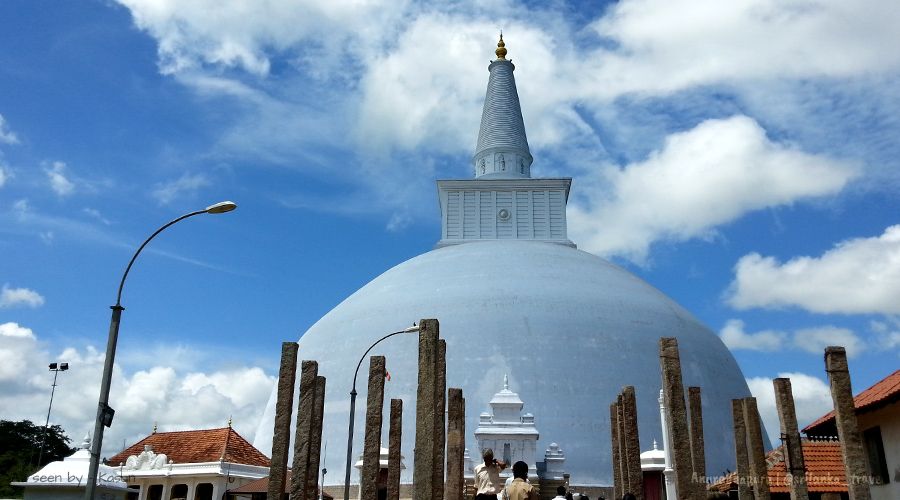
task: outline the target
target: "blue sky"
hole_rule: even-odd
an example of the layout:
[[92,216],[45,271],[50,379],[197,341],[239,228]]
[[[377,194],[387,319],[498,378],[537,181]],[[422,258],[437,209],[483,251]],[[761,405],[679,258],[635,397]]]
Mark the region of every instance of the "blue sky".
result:
[[163,2],[144,0],[57,2],[14,0],[0,3],[0,260],[0,400],[4,418],[44,420],[51,378],[45,364],[67,360],[73,368],[61,376],[53,416],[78,441],[92,421],[109,317],[119,278],[135,247],[157,227],[176,216],[228,198],[239,204],[237,212],[185,220],[156,239],[129,275],[111,404],[119,411],[107,443],[139,439],[158,421],[161,429],[220,426],[233,414],[236,428],[251,440],[276,373],[280,341],[293,340],[341,300],[386,269],[433,247],[440,230],[435,178],[468,178],[496,31],[503,28],[516,75],[536,176],[573,176],[568,215],[571,238],[581,247],[628,268],[693,312],[731,347],[758,399],[770,432],[774,414],[770,378],[791,373],[802,421],[829,409],[821,354],[825,345],[842,344],[850,349],[854,389],[862,390],[900,366],[900,163],[900,52],[900,8],[888,2],[755,1],[725,2],[640,0],[609,4],[558,2],[289,1]]

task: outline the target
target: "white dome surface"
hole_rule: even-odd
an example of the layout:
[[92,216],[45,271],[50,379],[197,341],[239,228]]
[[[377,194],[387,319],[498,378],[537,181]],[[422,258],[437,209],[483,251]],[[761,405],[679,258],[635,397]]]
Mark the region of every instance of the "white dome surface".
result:
[[[406,327],[422,318],[437,318],[447,346],[447,387],[461,387],[466,401],[466,448],[474,450],[479,417],[508,374],[510,388],[518,393],[540,432],[538,450],[556,442],[567,451],[565,467],[576,484],[611,484],[609,407],[624,385],[635,385],[642,450],[661,438],[658,396],[661,385],[657,340],[662,336],[678,338],[685,386],[701,386],[708,471],[733,469],[733,444],[730,399],[750,396],[745,379],[731,354],[717,336],[670,299],[641,279],[597,256],[560,244],[511,240],[495,240],[447,246],[419,255],[383,273],[331,310],[304,334],[299,342],[299,359],[319,361],[319,374],[327,377],[326,404],[323,440],[329,443],[323,466],[330,470],[329,484],[343,483],[350,393],[355,366],[366,349],[383,335]],[[380,344],[369,355],[385,354],[391,378],[385,385],[385,409],[391,398],[403,398],[403,454],[414,458],[417,335],[403,333]],[[359,370],[354,456],[362,451],[368,364],[365,360]],[[271,448],[275,395],[274,391],[253,443],[267,453]],[[386,444],[389,411],[385,411],[382,439]],[[402,479],[411,481],[411,466]]]

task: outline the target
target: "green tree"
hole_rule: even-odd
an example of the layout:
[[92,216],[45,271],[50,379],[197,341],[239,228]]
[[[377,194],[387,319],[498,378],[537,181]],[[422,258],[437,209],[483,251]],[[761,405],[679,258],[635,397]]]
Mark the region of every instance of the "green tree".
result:
[[35,472],[47,463],[61,459],[72,454],[75,450],[68,445],[70,440],[59,425],[54,425],[46,428],[46,435],[41,463],[37,463],[41,443],[44,438],[45,427],[33,424],[30,420],[16,421],[0,420],[0,497],[22,497],[22,488],[14,488],[8,483],[25,481],[30,473]]

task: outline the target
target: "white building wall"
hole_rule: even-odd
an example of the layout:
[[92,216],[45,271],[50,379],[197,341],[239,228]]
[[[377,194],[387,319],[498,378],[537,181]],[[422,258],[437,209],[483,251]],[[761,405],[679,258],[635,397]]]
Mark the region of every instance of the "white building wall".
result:
[[889,484],[873,485],[871,489],[872,500],[895,500],[900,499],[900,401],[886,407],[869,413],[864,413],[858,416],[859,428],[861,432],[876,426],[880,427],[889,478]]

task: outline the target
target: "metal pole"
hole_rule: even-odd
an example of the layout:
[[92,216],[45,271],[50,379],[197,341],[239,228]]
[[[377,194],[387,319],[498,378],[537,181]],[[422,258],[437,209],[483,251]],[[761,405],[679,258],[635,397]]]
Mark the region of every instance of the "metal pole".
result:
[[366,356],[377,344],[390,337],[404,333],[418,332],[420,327],[412,326],[400,331],[394,332],[384,336],[375,342],[367,349],[358,362],[354,376],[352,389],[350,393],[351,399],[347,450],[345,474],[345,479],[344,500],[349,500],[349,493],[352,459],[353,433],[354,429],[355,407],[355,403],[357,394],[356,387],[356,383],[359,369]]
[[37,465],[40,469],[41,466],[42,456],[47,434],[47,429],[49,425],[49,420],[51,412],[52,406],[59,369],[58,368],[53,370],[54,372],[54,380],[52,385],[50,402],[48,407],[48,411],[41,443],[39,451],[39,459]]
[[96,490],[104,428],[111,425],[113,411],[108,405],[109,393],[121,315],[124,309],[121,305],[121,297],[124,284],[128,274],[138,256],[147,244],[162,231],[174,224],[189,217],[206,213],[223,213],[234,209],[236,205],[230,202],[222,202],[200,210],[183,215],[163,225],[148,237],[140,246],[134,254],[128,264],[122,277],[118,288],[116,304],[111,306],[112,312],[109,329],[108,340],[104,363],[104,368],[94,430],[92,438],[89,469],[86,483],[85,500],[94,500]]

